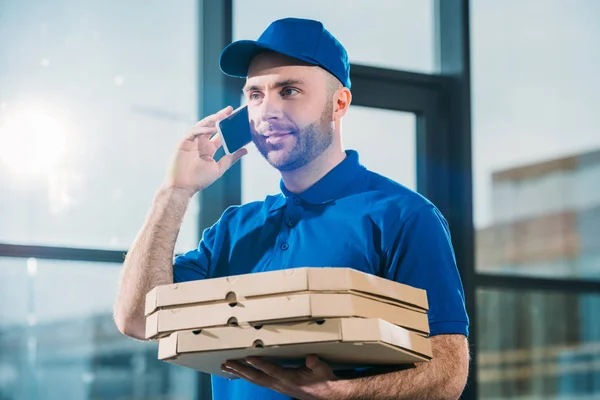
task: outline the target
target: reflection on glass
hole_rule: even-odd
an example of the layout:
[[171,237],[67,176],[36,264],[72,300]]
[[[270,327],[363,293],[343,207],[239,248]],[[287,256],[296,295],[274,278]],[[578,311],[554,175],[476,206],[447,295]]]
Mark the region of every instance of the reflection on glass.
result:
[[[112,1],[78,3],[67,0],[48,1],[32,0],[25,2],[0,2],[0,170],[0,241],[23,244],[121,249],[128,248],[144,220],[155,193],[165,174],[177,142],[195,121],[197,106],[196,2],[192,0],[179,1],[174,4]],[[196,220],[197,202],[193,201],[179,238],[178,251],[197,246]]]
[[116,329],[112,316],[112,305],[115,297],[120,265],[110,264],[16,259],[2,258],[0,262],[0,399],[48,400],[69,399],[196,399],[197,375],[194,371],[158,361],[156,343],[139,342],[124,336]]
[[600,304],[600,295],[575,295],[554,293],[489,290],[480,290],[477,295],[478,372],[479,396],[483,399],[589,399],[600,397],[600,315],[598,311]]
[[600,279],[600,173],[600,120],[597,113],[600,83],[596,68],[600,61],[600,46],[596,45],[600,32],[600,3],[592,0],[569,3],[555,2],[549,5],[544,0],[495,2],[473,1],[471,13],[473,89],[474,199],[477,234],[477,267],[480,271],[516,275]]
[[[374,172],[381,174],[411,189],[416,190],[416,116],[411,113],[370,108],[359,106],[351,106],[343,120],[342,138],[344,148],[357,150],[362,164]],[[252,143],[248,147],[249,153],[241,160],[242,170],[242,202],[263,200],[266,195],[279,192],[280,174],[265,161]]]
[[56,166],[64,157],[66,152],[67,138],[65,130],[61,123],[63,119],[50,110],[49,105],[31,105],[27,108],[13,105],[13,109],[5,114],[0,127],[2,134],[0,138],[0,163],[7,168],[7,173],[17,175],[21,174],[28,175],[40,174]]
[[566,157],[526,166],[499,171],[493,174],[492,183],[494,224],[479,230],[477,234],[477,264],[480,271],[520,275],[536,275],[554,277],[576,277],[600,279],[600,190],[593,180],[600,180],[600,150],[571,157]]

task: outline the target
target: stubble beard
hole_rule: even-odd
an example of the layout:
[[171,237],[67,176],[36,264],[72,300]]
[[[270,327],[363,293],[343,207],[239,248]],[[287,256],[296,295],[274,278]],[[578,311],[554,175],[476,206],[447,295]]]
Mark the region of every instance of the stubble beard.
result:
[[333,128],[331,123],[333,115],[332,107],[329,103],[318,120],[308,125],[297,132],[294,132],[295,142],[292,148],[286,151],[285,144],[271,145],[264,146],[255,141],[255,143],[259,151],[269,164],[280,171],[292,171],[304,167],[322,154],[333,143]]

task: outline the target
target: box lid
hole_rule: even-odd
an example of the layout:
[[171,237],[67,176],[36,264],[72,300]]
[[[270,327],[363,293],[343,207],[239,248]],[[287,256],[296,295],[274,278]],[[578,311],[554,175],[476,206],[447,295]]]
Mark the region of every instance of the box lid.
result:
[[429,339],[380,319],[358,318],[332,318],[317,322],[313,321],[305,322],[264,325],[259,329],[249,326],[237,326],[210,328],[192,331],[179,331],[159,340],[159,359],[198,370],[207,373],[230,377],[219,368],[226,360],[242,360],[249,355],[265,357],[275,361],[293,362],[293,360],[302,360],[309,354],[316,354],[337,369],[346,369],[353,366],[397,365],[428,361],[433,357]]
[[261,272],[157,286],[146,295],[145,315],[149,315],[159,308],[177,305],[216,302],[226,302],[235,303],[241,299],[262,296],[298,292],[357,292],[378,297],[382,300],[401,304],[405,306],[425,313],[428,308],[426,291],[350,268],[316,267],[304,267],[284,270]]
[[177,330],[199,329],[232,324],[260,324],[281,321],[296,321],[340,317],[350,317],[379,318],[408,329],[425,335],[429,334],[429,327],[427,314],[421,313],[392,304],[380,302],[372,298],[356,294],[334,293],[304,293],[280,296],[248,298],[232,305],[225,303],[190,305],[161,309],[157,310],[146,318],[146,338],[149,339],[163,336]]

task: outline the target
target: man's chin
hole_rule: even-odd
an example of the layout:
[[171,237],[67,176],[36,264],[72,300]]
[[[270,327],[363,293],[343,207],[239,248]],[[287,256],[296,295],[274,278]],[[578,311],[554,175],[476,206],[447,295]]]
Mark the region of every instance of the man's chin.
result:
[[276,151],[278,152],[269,152],[266,158],[269,164],[275,168],[278,169],[285,168],[285,166],[290,163],[287,156],[286,158],[286,154],[272,154],[275,153],[281,153],[281,151]]
[[278,150],[271,150],[266,153],[265,158],[270,165],[276,169],[283,171],[289,171],[297,168],[295,165],[295,160],[291,157],[289,152],[284,149]]

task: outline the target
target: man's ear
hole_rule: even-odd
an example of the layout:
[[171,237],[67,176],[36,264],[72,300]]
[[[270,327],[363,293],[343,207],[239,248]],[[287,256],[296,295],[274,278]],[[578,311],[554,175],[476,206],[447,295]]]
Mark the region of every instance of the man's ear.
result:
[[339,121],[343,117],[344,117],[351,103],[352,95],[349,89],[345,87],[340,87],[335,93],[334,98],[335,100],[333,117],[334,121]]

